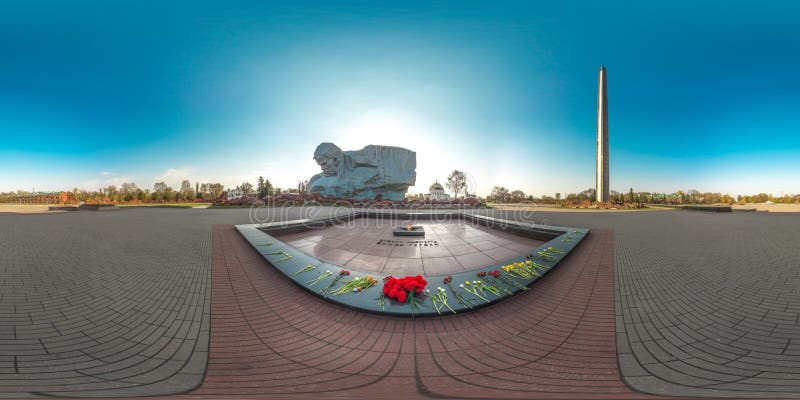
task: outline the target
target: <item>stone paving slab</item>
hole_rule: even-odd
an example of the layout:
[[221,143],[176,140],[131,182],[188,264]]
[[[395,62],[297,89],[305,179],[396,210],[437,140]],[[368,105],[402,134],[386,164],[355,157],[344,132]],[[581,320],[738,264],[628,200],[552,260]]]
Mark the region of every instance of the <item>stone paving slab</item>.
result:
[[[437,275],[460,272],[486,266],[498,261],[510,258],[544,243],[543,241],[516,235],[462,220],[440,221],[421,220],[412,223],[425,228],[425,235],[420,237],[399,237],[392,235],[395,227],[413,222],[409,221],[387,221],[370,218],[360,218],[349,224],[333,225],[325,228],[274,236],[313,257],[335,264],[350,266],[368,272],[388,275],[397,273],[387,268],[387,262],[399,259],[411,259],[417,263],[401,271],[407,275]],[[469,256],[461,258],[463,262],[454,256]],[[414,248],[408,246],[419,242]]]
[[203,386],[192,392],[191,396],[257,396],[270,398],[319,397],[377,398],[381,397],[506,398],[626,398],[643,396],[628,389],[620,380],[617,367],[614,333],[613,293],[613,242],[611,232],[592,232],[575,252],[531,290],[490,308],[468,314],[432,319],[395,319],[345,309],[309,295],[279,275],[230,225],[215,225],[212,254],[212,329],[208,371]]
[[784,214],[780,217],[755,213],[710,215],[686,212],[676,215],[680,223],[665,223],[657,231],[629,225],[617,230],[617,335],[621,369],[627,383],[638,390],[665,395],[734,397],[795,397],[800,395],[800,315],[800,216]]
[[[800,214],[736,213],[718,214],[670,210],[629,213],[535,213],[532,219],[566,225],[579,223],[593,229],[615,229],[616,293],[615,298],[617,345],[622,376],[628,385],[637,391],[674,396],[768,398],[800,396],[800,351],[800,271]],[[510,213],[492,213],[508,218]]]
[[[590,398],[649,397],[641,392],[681,396],[798,397],[800,375],[798,275],[800,215],[752,213],[718,215],[673,211],[622,213],[534,213],[523,218],[542,225],[583,226],[593,229],[586,242],[532,292],[470,315],[456,315],[434,325],[428,320],[403,321],[345,310],[318,300],[300,301],[286,280],[273,279],[256,253],[224,232],[232,224],[253,223],[247,210],[173,210],[161,209],[86,214],[82,212],[0,216],[0,396],[22,398],[49,395],[137,396],[176,393],[206,377],[198,389],[176,397],[193,398],[422,398]],[[303,209],[270,210],[263,222],[304,217]],[[510,215],[496,209],[475,212],[506,219]],[[509,352],[512,345],[525,346],[535,336],[537,346]],[[599,272],[616,269],[615,280]],[[217,242],[230,236],[229,243],[217,250]],[[226,224],[214,229],[212,266],[212,224]],[[274,306],[292,313],[274,312]]]
[[210,225],[187,225],[173,214],[143,214],[124,211],[112,213],[78,212],[36,215],[13,215],[0,217],[0,397],[55,396],[139,396],[178,393],[190,390],[202,382],[207,356],[210,315]]

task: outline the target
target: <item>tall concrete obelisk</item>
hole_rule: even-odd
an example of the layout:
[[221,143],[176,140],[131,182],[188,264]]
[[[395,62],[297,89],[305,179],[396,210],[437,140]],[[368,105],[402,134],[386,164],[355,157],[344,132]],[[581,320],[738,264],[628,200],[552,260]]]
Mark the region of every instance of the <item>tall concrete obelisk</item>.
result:
[[597,116],[597,159],[596,182],[596,202],[605,202],[609,200],[609,156],[608,133],[607,85],[606,70],[602,65],[599,72]]

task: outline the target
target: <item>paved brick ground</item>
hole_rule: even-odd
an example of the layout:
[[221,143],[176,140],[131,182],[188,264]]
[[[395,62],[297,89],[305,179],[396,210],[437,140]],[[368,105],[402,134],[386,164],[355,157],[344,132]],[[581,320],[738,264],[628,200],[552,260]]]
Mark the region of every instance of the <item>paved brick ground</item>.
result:
[[[306,217],[315,210],[279,209],[266,215],[250,214],[247,209],[219,210],[165,209],[126,209],[106,212],[81,211],[32,215],[0,214],[0,397],[61,396],[132,396],[180,393],[198,386],[202,381],[206,365],[209,339],[211,227],[214,222],[250,223],[251,217],[263,221]],[[334,208],[333,214],[347,211]]]
[[605,231],[593,232],[577,252],[529,292],[484,310],[437,319],[395,319],[344,309],[308,295],[270,268],[231,226],[219,225],[214,227],[212,283],[213,287],[211,349],[205,382],[191,395],[267,395],[274,398],[290,396],[313,397],[407,397],[411,396],[477,398],[616,398],[641,396],[627,389],[618,376],[614,338],[612,233]]
[[[439,319],[411,321],[379,317],[341,309],[306,295],[270,270],[230,228],[230,224],[251,222],[248,210],[183,210],[149,209],[36,215],[0,215],[0,397],[165,395],[202,385],[183,397],[255,396],[260,397],[386,397],[388,388],[395,397],[527,398],[532,397],[637,397],[619,381],[618,363],[625,383],[637,391],[669,395],[758,397],[791,397],[800,392],[800,275],[798,271],[800,214],[773,215],[758,213],[711,214],[675,211],[616,213],[531,213],[521,218],[557,225],[591,227],[594,231],[576,254],[528,293],[482,311]],[[314,216],[306,211],[291,209],[251,215],[269,220]]]
[[615,228],[617,336],[620,368],[626,383],[637,391],[676,396],[773,397],[797,397],[800,392],[800,249],[800,214],[730,213],[717,214],[681,211],[658,211],[596,214],[550,213],[535,213],[529,218],[569,226],[574,224],[594,228]]
[[626,381],[633,387],[647,392],[677,395],[747,397],[797,396],[800,391],[800,230],[800,215],[727,214],[715,215],[682,212],[681,219],[668,224],[659,224],[658,229],[646,229],[652,217],[639,217],[637,229],[618,229],[617,261],[618,341],[620,362]]
[[145,395],[164,393],[163,387],[172,387],[174,391],[187,390],[201,383],[207,358],[210,300],[209,227],[183,224],[168,213],[145,214],[116,211],[112,212],[77,212],[35,215],[7,215],[0,217],[0,378],[0,396],[58,395],[62,396]]

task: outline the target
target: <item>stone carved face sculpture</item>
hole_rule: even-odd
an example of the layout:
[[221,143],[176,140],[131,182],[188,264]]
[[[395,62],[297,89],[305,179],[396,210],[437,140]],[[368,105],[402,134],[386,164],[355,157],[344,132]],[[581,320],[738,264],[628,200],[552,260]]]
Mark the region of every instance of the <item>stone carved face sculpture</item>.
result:
[[330,143],[322,143],[316,148],[314,155],[314,159],[322,169],[323,174],[327,177],[338,175],[338,167],[342,154],[342,152],[340,148],[334,144]]

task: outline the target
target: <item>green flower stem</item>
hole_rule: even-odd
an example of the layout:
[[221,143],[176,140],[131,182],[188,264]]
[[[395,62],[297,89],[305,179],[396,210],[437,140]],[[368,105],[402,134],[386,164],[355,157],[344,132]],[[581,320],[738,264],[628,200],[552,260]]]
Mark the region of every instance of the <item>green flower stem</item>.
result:
[[313,279],[305,283],[309,286],[313,286],[323,280],[332,275],[333,274],[329,271],[323,272],[325,273],[320,272],[317,278]]
[[531,262],[531,268],[538,271],[545,271],[549,268],[537,263]]
[[450,290],[450,292],[454,294],[457,300],[462,306],[466,308],[471,309],[473,308],[473,305],[471,301],[463,296],[462,294],[453,287],[452,282],[447,282],[448,286]]
[[499,280],[505,284],[509,287],[515,287],[522,290],[528,290],[530,289],[526,286],[521,284],[515,281],[508,275],[498,275],[498,277],[493,277],[493,279]]
[[358,295],[362,293],[367,289],[375,285],[376,280],[370,280],[370,276],[364,276],[356,278],[349,281],[345,282],[343,286],[332,292],[333,295],[340,295],[357,291]]
[[510,291],[507,285],[503,283],[498,279],[493,276],[492,277],[491,275],[486,277],[491,280],[494,285],[505,292],[505,293],[509,295],[513,295],[513,292]]
[[340,274],[334,278],[334,279],[327,287],[320,292],[323,296],[323,297],[327,297],[328,294],[330,294],[334,285],[339,282],[344,275]]
[[413,312],[414,311],[418,311],[420,307],[421,304],[424,303],[424,299],[422,300],[418,300],[415,293],[409,293],[407,297],[408,302]]
[[433,305],[438,314],[441,315],[441,309],[439,308],[438,301],[435,297],[432,297],[432,299]]
[[315,269],[316,268],[314,265],[310,264],[307,265],[294,273],[291,274],[294,276],[298,275],[298,274],[310,271]]
[[434,307],[437,311],[437,313],[441,315],[442,306],[448,309],[454,314],[456,313],[447,303],[448,298],[445,289],[440,289],[442,290],[437,290],[435,294],[431,296]]
[[382,310],[386,309],[385,308],[385,294],[381,290],[379,297],[376,299],[378,307]]
[[473,287],[470,287],[470,285],[465,285],[464,288],[464,290],[483,300],[488,303],[490,301],[479,294],[478,295],[477,289]]

